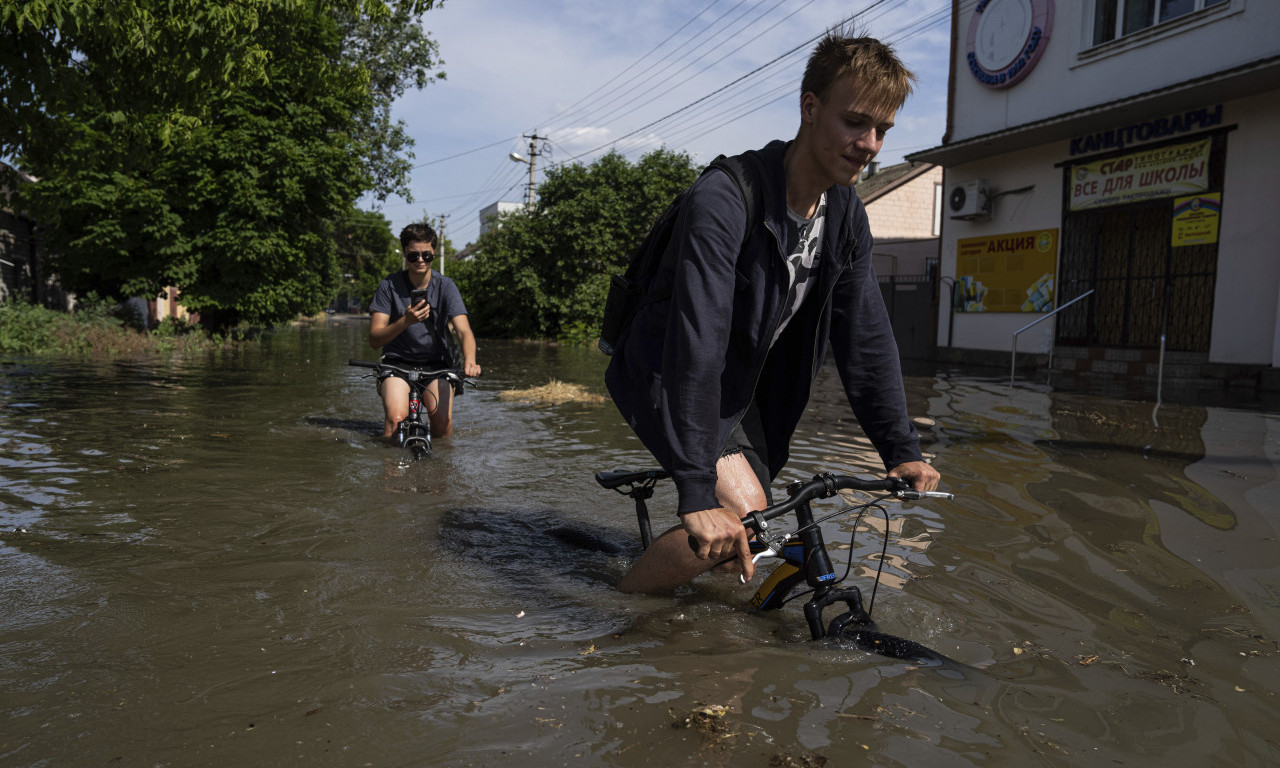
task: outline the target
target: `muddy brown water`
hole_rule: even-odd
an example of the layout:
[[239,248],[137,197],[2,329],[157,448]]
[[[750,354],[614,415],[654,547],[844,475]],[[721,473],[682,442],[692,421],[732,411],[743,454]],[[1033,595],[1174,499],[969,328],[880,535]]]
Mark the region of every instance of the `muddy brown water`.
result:
[[[1279,420],[1274,413],[1108,401],[953,375],[909,379],[912,413],[955,501],[890,506],[892,539],[874,611],[882,629],[918,641],[956,660],[954,668],[927,667],[807,641],[798,605],[764,617],[743,611],[746,589],[712,576],[670,598],[627,598],[611,589],[636,548],[629,500],[594,486],[594,470],[652,464],[609,405],[540,405],[499,400],[499,392],[559,380],[599,390],[604,358],[594,351],[489,341],[481,344],[484,379],[457,403],[458,432],[424,461],[409,463],[371,438],[380,416],[371,385],[346,359],[371,356],[358,321],[275,333],[259,348],[178,361],[73,363],[9,359],[0,366],[0,765],[279,766],[583,765],[842,766],[1263,766],[1280,764],[1280,669]],[[874,470],[831,375],[824,373],[781,487],[820,470]],[[852,551],[860,562],[879,551],[874,531],[860,532]],[[565,527],[608,546],[583,550],[552,534]],[[850,522],[827,522],[828,541],[847,546]],[[654,516],[665,522],[671,496],[658,493]]]

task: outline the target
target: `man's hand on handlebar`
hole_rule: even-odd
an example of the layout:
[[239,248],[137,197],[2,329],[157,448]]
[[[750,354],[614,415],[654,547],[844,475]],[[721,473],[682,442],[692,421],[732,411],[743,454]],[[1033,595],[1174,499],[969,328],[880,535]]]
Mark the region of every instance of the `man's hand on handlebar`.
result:
[[913,490],[924,492],[936,490],[940,480],[940,474],[928,463],[921,461],[902,463],[889,471],[888,476],[901,478],[909,482]]
[[726,508],[716,508],[681,515],[684,526],[690,537],[696,556],[700,559],[718,562],[735,556],[741,568],[743,578],[748,581],[754,576],[755,566],[749,548],[747,531],[739,517]]

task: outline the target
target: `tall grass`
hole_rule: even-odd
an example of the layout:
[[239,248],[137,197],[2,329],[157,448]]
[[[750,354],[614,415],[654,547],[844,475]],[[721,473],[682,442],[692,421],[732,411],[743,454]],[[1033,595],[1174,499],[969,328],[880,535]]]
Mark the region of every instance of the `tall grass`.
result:
[[155,352],[183,352],[207,349],[222,345],[222,340],[208,335],[199,329],[179,320],[166,319],[148,332],[131,328],[119,315],[115,305],[90,300],[74,313],[65,313],[26,303],[0,302],[0,354],[102,357],[133,356]]

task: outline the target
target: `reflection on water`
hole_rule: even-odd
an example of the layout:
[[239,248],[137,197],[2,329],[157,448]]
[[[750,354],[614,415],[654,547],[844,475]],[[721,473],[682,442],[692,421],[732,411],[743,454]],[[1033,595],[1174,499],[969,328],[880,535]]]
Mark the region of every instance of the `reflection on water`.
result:
[[[604,358],[593,351],[487,341],[481,350],[487,374],[456,404],[457,432],[424,461],[410,463],[374,439],[380,415],[372,384],[345,360],[371,357],[362,324],[351,321],[278,333],[261,346],[175,362],[5,362],[0,370],[0,680],[4,692],[0,765],[31,766],[93,761],[129,765],[477,765],[482,764],[733,765],[1023,766],[1028,765],[1275,765],[1280,607],[1276,415],[1239,411],[1122,403],[956,377],[908,379],[922,436],[956,501],[888,506],[888,516],[825,523],[836,560],[852,556],[855,583],[868,592],[887,528],[890,536],[874,611],[881,628],[936,649],[962,665],[945,671],[810,642],[797,606],[758,617],[742,610],[747,591],[728,578],[708,577],[672,598],[623,597],[612,588],[637,548],[631,502],[593,483],[596,469],[653,465],[609,405],[535,406],[498,400],[499,391],[561,380],[599,390]],[[834,378],[826,371],[776,490],[820,471],[877,471]],[[672,519],[669,487],[650,501],[656,530]],[[727,706],[722,718],[695,717],[705,705]]]

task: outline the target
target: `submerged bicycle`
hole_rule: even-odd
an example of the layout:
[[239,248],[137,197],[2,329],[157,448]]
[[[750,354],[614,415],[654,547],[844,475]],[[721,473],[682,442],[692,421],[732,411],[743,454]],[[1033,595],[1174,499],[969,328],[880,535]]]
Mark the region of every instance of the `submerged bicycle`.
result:
[[[765,557],[778,557],[784,561],[771,572],[749,601],[752,611],[776,610],[797,597],[810,595],[803,610],[813,640],[832,638],[865,651],[909,661],[942,663],[946,658],[918,643],[880,632],[870,615],[888,547],[888,511],[879,503],[891,497],[906,500],[953,497],[951,493],[914,491],[905,481],[897,478],[874,479],[821,473],[809,481],[792,483],[787,490],[788,500],[747,515],[742,522],[755,535],[750,544],[756,562]],[[861,590],[855,586],[840,586],[852,569],[853,546],[843,575],[838,576],[829,556],[820,526],[824,521],[856,509],[858,521],[871,506],[882,510],[886,520],[885,542],[868,605],[864,610]],[[603,487],[633,498],[643,547],[647,548],[653,540],[646,502],[658,481],[669,478],[669,472],[659,469],[635,471],[619,470],[598,472],[595,480]],[[881,494],[871,500],[816,519],[810,502],[835,496],[842,490],[854,490]],[[791,532],[773,530],[769,522],[789,513],[794,513],[797,527]],[[828,607],[843,602],[848,609],[825,624],[823,614]],[[805,585],[808,591],[795,592]]]
[[350,366],[374,369],[377,376],[396,375],[409,383],[409,403],[408,416],[398,424],[396,431],[397,442],[400,447],[410,452],[416,461],[430,454],[432,449],[430,420],[425,415],[422,405],[423,395],[432,381],[441,380],[452,388],[454,395],[461,395],[466,384],[476,385],[471,380],[464,378],[461,371],[452,369],[427,370],[410,367],[404,367],[384,362],[349,359]]

